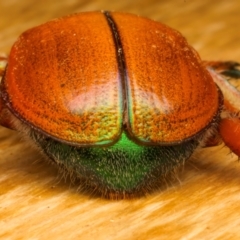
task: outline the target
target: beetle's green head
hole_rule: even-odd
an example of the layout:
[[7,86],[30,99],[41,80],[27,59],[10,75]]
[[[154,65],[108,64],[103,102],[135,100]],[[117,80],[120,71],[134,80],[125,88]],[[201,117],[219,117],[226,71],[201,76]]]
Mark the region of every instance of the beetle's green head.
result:
[[119,141],[113,145],[108,147],[77,147],[58,142],[50,138],[44,137],[36,132],[32,132],[31,136],[36,143],[43,151],[47,156],[55,162],[68,173],[77,176],[80,180],[81,187],[89,190],[93,190],[97,193],[111,198],[119,198],[137,196],[148,193],[162,186],[168,176],[173,173],[175,168],[182,164],[192,153],[198,144],[198,140],[193,140],[173,146],[145,146],[139,145],[129,139],[124,132]]

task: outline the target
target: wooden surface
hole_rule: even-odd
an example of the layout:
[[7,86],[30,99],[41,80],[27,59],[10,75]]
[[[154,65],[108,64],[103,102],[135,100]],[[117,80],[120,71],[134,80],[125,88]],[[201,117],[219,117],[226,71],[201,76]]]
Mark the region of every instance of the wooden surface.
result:
[[[34,150],[20,137],[14,132],[1,128],[0,133],[0,239],[131,239],[239,239],[240,214],[240,164],[235,156],[229,153],[228,149],[222,146],[202,150],[196,153],[186,165],[179,175],[179,183],[169,184],[169,189],[139,199],[116,201],[94,198],[77,191],[77,187],[71,185],[70,181],[60,178],[56,169],[43,160],[40,154]],[[14,0],[8,1],[0,0],[0,52],[8,52],[13,43],[22,31],[51,19],[74,12],[98,10],[103,9],[125,11],[146,16],[165,23],[181,31],[192,45],[198,50],[202,58],[209,60],[220,60],[229,59],[240,61],[240,41],[239,20],[240,0],[221,1],[217,0],[207,1],[197,0],[193,1],[187,0],[138,0],[132,1],[126,0],[116,1],[112,0],[86,1],[68,0],[48,1]]]

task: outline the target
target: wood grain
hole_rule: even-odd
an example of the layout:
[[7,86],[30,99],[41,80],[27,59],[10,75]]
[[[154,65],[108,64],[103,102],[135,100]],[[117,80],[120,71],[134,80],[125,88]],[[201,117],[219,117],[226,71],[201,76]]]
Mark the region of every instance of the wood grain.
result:
[[[169,188],[143,198],[133,200],[113,201],[91,197],[77,191],[77,187],[71,184],[71,180],[61,178],[54,166],[45,162],[39,153],[33,149],[21,138],[15,132],[1,128],[0,133],[0,239],[168,239],[238,239],[240,235],[239,231],[240,223],[239,213],[240,209],[240,166],[236,156],[223,146],[205,149],[197,152],[179,173],[179,183],[169,183]],[[156,20],[161,21],[181,31],[192,45],[198,50],[202,58],[209,60],[233,60],[240,61],[240,33],[238,28],[240,4],[239,0],[220,1],[216,0],[208,1],[197,0],[193,1],[187,0],[141,0],[129,1],[125,0],[117,1],[103,0],[95,1],[91,0],[87,1],[67,0],[50,1],[12,0],[6,1],[0,0],[0,52],[9,52],[11,46],[21,32],[53,18],[75,12],[96,10],[103,9],[125,11],[149,17]]]

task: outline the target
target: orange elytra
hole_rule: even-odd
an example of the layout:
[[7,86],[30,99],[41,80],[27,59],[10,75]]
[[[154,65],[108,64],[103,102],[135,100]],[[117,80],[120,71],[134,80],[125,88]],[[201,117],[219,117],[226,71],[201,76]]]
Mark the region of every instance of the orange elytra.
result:
[[[238,118],[222,103],[227,102],[235,109],[240,108],[231,102],[239,101],[239,92],[230,85],[220,73],[229,74],[239,66],[233,62],[202,62],[198,54],[180,33],[161,23],[130,14],[124,13],[101,11],[75,14],[54,20],[24,32],[14,44],[8,58],[0,57],[0,74],[3,78],[0,87],[1,125],[23,132],[51,159],[67,172],[74,173],[76,177],[82,179],[88,188],[95,189],[99,193],[117,197],[140,195],[157,188],[166,176],[171,174],[172,170],[184,162],[198,146],[218,135],[219,126],[224,129],[225,120],[221,122],[221,118]],[[230,139],[225,143],[235,149]],[[220,134],[226,135],[225,131],[219,130]],[[231,96],[234,91],[234,100]]]

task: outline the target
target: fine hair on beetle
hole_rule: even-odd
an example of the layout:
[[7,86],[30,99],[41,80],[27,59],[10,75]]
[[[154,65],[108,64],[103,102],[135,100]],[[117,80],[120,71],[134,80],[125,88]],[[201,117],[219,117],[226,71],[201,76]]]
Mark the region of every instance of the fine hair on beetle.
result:
[[[48,163],[54,164],[55,167],[57,165],[60,174],[58,175],[59,181],[63,178],[65,182],[69,182],[71,186],[76,186],[78,191],[83,194],[83,192],[93,197],[101,197],[108,198],[114,200],[122,199],[127,198],[136,198],[147,195],[156,191],[162,191],[170,187],[176,186],[176,182],[181,183],[181,177],[179,177],[179,173],[183,174],[182,173],[187,159],[179,161],[178,164],[173,167],[168,171],[166,165],[166,172],[157,179],[149,184],[147,180],[141,188],[136,188],[134,191],[114,190],[106,188],[104,185],[100,184],[92,185],[92,183],[88,181],[88,179],[76,174],[75,170],[67,167],[57,160],[57,156],[53,159],[46,155],[45,149],[38,146],[35,141],[33,143],[31,135],[34,134],[34,137],[41,138],[49,138],[39,133],[34,132],[31,127],[30,127],[18,119],[14,116],[11,116],[11,125],[15,128],[19,129],[24,134],[20,135],[28,142],[29,142],[31,147],[40,151]],[[206,142],[211,136],[215,136],[217,133],[217,125],[218,119],[215,119],[208,127],[207,131],[205,131],[198,136],[198,146],[196,150],[204,147]],[[1,113],[9,116],[13,114],[7,109]],[[59,155],[59,160],[61,157]]]

